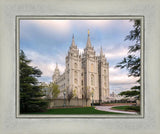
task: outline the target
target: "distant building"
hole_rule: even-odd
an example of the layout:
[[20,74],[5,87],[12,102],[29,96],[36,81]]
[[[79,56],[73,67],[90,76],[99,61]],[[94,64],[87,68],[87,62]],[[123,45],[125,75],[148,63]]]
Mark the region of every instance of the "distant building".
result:
[[133,101],[137,100],[136,99],[136,96],[131,97],[127,97],[124,95],[119,95],[113,92],[109,95],[111,96],[107,98],[107,101],[111,101],[120,100]]
[[113,92],[110,94],[110,95],[109,99],[112,100],[120,100],[125,98],[125,96],[122,96],[117,94]]
[[96,53],[94,49],[91,44],[89,30],[88,32],[88,37],[86,45],[86,48],[84,49],[84,53],[81,55],[74,40],[74,35],[72,38],[72,42],[65,60],[66,67],[64,72],[61,76],[57,63],[54,73],[52,77],[53,82],[54,82],[59,85],[59,87],[61,91],[61,93],[59,97],[62,98],[63,96],[63,91],[65,90],[68,95],[71,91],[75,93],[77,98],[82,99],[88,96],[88,94],[90,99],[91,99],[93,93],[93,98],[95,102],[103,102],[108,96],[109,98],[109,64],[104,54],[103,55],[102,46],[101,48],[100,55],[96,57]]

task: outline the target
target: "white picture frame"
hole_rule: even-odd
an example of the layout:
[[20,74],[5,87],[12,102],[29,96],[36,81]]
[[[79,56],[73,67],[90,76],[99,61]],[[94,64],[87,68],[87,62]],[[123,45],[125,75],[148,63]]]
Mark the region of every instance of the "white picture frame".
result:
[[[127,134],[138,133],[136,134],[147,133],[158,134],[160,129],[159,125],[160,123],[160,109],[158,105],[160,98],[159,96],[160,92],[159,88],[160,86],[159,68],[160,64],[159,59],[160,54],[159,52],[160,48],[159,41],[160,30],[159,21],[160,21],[159,14],[160,10],[159,7],[160,3],[158,0],[148,1],[147,0],[141,1],[136,0],[134,1],[125,0],[113,1],[100,1],[96,0],[92,1],[87,0],[85,1],[64,0],[60,1],[56,0],[50,1],[49,0],[43,1],[12,1],[6,0],[4,1],[0,1],[0,22],[1,26],[0,35],[1,38],[0,43],[0,60],[1,64],[0,69],[0,112],[1,110],[0,119],[0,133],[9,134],[23,134],[28,133],[32,134],[39,133],[37,134],[64,133],[103,133],[101,134],[110,133],[114,134],[119,133]],[[16,40],[15,29],[16,31],[16,16],[24,16],[22,15],[40,16],[38,15],[44,16],[49,15],[54,16],[56,15],[61,16],[66,15],[70,16],[74,15],[87,16],[144,16],[145,21],[144,28],[145,37],[144,58],[144,66],[143,71],[145,92],[144,95],[144,107],[144,116],[141,118],[88,118],[52,118],[48,117],[44,118],[17,118],[16,107],[16,98],[17,94],[16,92],[17,82],[16,77],[17,79],[16,56],[16,51],[17,49],[15,44]]]

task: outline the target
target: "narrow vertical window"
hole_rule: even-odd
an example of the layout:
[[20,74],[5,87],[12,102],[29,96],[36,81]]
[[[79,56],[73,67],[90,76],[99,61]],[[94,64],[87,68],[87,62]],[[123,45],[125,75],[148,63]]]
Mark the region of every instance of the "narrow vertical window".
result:
[[94,75],[92,73],[91,78],[91,85],[94,85]]
[[94,66],[92,62],[91,67],[91,72],[94,72]]

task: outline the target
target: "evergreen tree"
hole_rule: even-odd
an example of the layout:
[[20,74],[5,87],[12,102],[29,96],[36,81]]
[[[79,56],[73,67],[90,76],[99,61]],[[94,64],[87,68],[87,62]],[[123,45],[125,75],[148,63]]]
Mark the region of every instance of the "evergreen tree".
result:
[[30,59],[29,61],[22,50],[20,52],[20,113],[34,112],[41,111],[45,110],[47,106],[47,104],[46,100],[41,99],[42,95],[43,97],[44,95],[40,87],[40,85],[37,79],[37,78],[41,76],[42,72],[38,69],[35,67],[30,66],[28,65],[31,61]]
[[[130,31],[129,35],[126,36],[125,40],[129,40],[133,42],[133,45],[129,46],[128,55],[128,56],[124,58],[121,62],[120,62],[115,66],[122,69],[125,68],[129,71],[128,76],[131,76],[139,78],[137,82],[138,84],[138,85],[131,88],[133,90],[140,90],[140,79],[141,69],[140,71],[141,67],[141,60],[139,56],[136,56],[137,51],[139,54],[141,47],[140,43],[141,35],[141,21],[139,20],[132,20],[130,21],[134,21],[133,30]],[[119,94],[123,94],[127,95],[128,94],[129,96],[133,96],[135,93],[140,94],[140,92],[129,91],[125,92],[125,91],[122,93]]]

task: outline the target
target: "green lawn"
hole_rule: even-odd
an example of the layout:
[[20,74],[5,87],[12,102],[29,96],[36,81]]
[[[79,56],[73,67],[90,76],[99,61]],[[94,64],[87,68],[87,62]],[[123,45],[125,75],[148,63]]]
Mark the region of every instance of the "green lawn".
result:
[[117,107],[112,107],[112,109],[120,110],[129,111],[133,111],[140,112],[140,106],[115,106]]
[[108,112],[96,110],[95,108],[91,107],[85,107],[81,108],[68,108],[54,109],[50,109],[45,112],[31,113],[28,114],[122,114],[120,113]]

